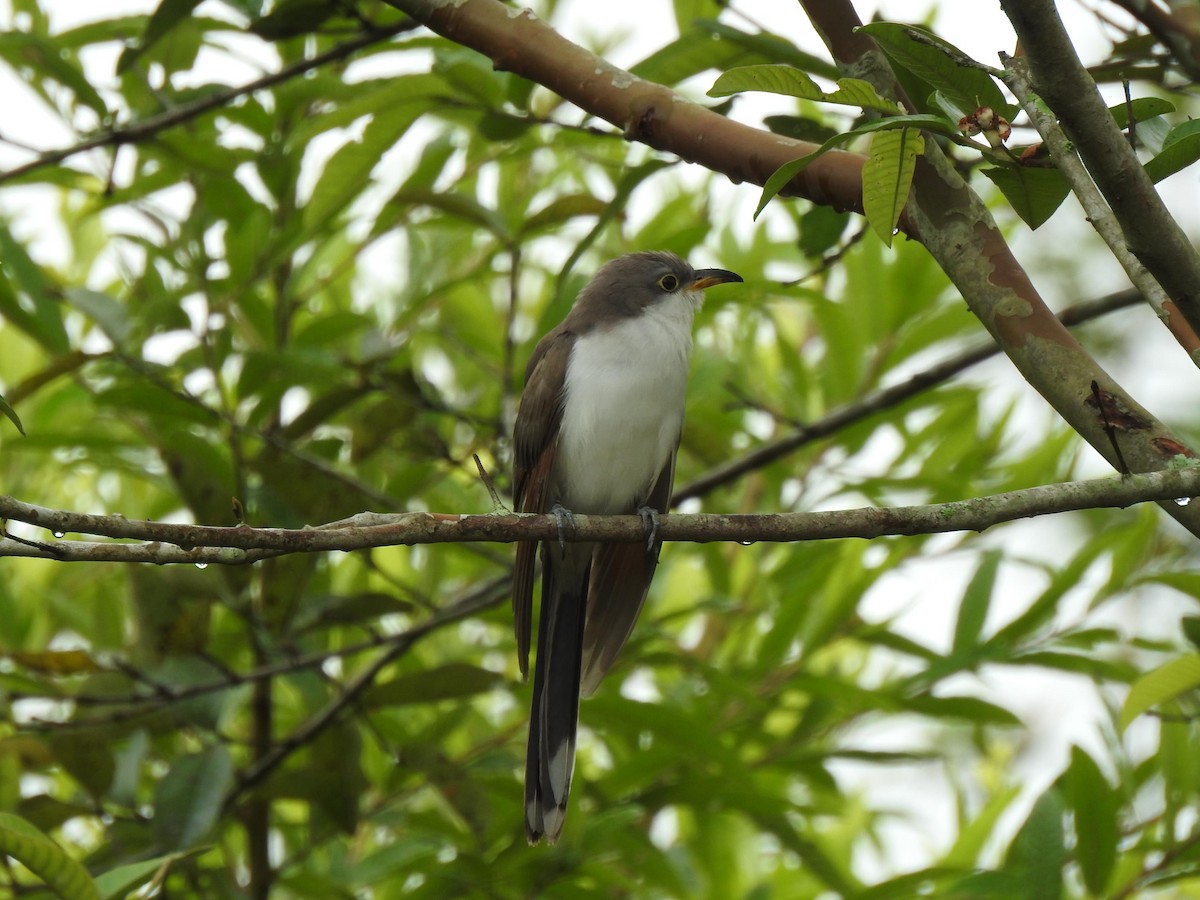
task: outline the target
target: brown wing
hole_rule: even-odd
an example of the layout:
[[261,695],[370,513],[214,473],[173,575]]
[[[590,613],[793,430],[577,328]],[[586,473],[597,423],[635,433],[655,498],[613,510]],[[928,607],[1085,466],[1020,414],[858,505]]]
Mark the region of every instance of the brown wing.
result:
[[[602,544],[597,549],[593,562],[588,597],[584,639],[581,690],[584,696],[591,696],[611,666],[631,633],[643,606],[658,561],[658,548],[648,551],[644,542]],[[661,513],[669,511],[676,456],[673,452],[661,471],[645,504]]]
[[[517,512],[546,513],[550,507],[549,489],[562,413],[562,396],[567,363],[574,338],[570,333],[556,330],[547,334],[537,346],[526,370],[526,384],[522,394],[514,429],[513,449],[514,453],[513,489],[514,507]],[[531,630],[533,588],[537,543],[518,542],[513,576],[512,603],[519,666],[523,678],[527,677]]]

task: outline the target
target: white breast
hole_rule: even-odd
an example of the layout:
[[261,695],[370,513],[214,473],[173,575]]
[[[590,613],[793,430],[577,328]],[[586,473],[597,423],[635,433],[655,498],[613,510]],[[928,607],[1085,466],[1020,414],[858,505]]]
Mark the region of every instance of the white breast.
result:
[[558,501],[571,510],[582,513],[631,513],[646,501],[655,479],[677,445],[683,419],[693,316],[702,295],[698,292],[667,298],[646,308],[641,315],[590,333],[576,340],[566,370],[565,401],[554,474]]

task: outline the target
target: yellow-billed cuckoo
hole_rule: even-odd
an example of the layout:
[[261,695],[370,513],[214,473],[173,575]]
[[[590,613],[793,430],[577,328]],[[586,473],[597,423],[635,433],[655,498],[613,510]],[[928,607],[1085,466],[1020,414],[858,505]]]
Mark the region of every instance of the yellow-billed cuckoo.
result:
[[[640,613],[658,559],[653,527],[658,513],[668,510],[684,412],[693,318],[709,285],[742,281],[742,277],[722,269],[694,269],[674,254],[642,251],[606,263],[578,296],[569,314],[538,343],[529,362],[514,431],[514,502],[518,512],[555,513],[561,525],[571,514],[639,514],[648,522],[649,540],[646,544],[542,543],[543,583],[527,758],[525,800],[527,837],[532,845],[544,835],[553,843],[561,833],[572,776],[580,693],[590,696],[613,663]],[[519,543],[513,581],[514,623],[522,676],[527,676],[536,543]]]

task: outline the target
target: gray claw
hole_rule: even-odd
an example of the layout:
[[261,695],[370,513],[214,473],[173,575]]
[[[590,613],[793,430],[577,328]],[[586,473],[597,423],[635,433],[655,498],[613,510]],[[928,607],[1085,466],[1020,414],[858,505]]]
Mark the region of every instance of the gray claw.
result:
[[573,514],[559,503],[555,503],[551,510],[551,514],[555,517],[557,526],[558,538],[560,553],[565,554],[565,526],[569,526],[572,532],[576,531]]
[[650,507],[644,506],[639,508],[637,512],[643,523],[643,527],[647,535],[647,552],[653,552],[658,542],[657,537],[659,526],[659,516],[658,511]]

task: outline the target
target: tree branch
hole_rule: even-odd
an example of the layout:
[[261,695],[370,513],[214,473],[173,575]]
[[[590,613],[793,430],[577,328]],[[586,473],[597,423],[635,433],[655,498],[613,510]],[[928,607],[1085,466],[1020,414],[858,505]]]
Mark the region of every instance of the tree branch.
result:
[[1165,290],[1193,329],[1200,333],[1200,254],[1164,205],[1151,180],[1108,109],[1095,84],[1078,58],[1052,0],[1002,0],[1001,5],[1018,35],[1034,81],[1034,89],[1056,115],[1122,227],[1127,245]]
[[[625,137],[726,175],[734,184],[748,181],[761,185],[781,165],[816,151],[819,145],[765,132],[727,118],[687,100],[669,88],[645,80],[615,66],[564,38],[530,11],[491,0],[462,0],[451,3],[438,0],[383,0],[447,38],[486,55],[498,70],[511,72],[541,84],[582,109],[622,129]],[[861,170],[864,160],[859,154],[833,150],[816,159],[781,192],[840,209],[861,210]]]
[[1174,12],[1163,9],[1153,0],[1112,0],[1119,6],[1125,9],[1143,23],[1154,36],[1167,47],[1175,61],[1193,81],[1200,81],[1200,18],[1193,3]]
[[[645,540],[644,524],[638,516],[574,515],[574,526],[560,536],[555,516],[513,513],[481,515],[414,513],[387,515],[368,512],[315,528],[291,529],[183,525],[126,519],[120,516],[85,515],[28,505],[9,497],[0,497],[0,517],[46,528],[147,541],[135,544],[61,540],[49,545],[6,537],[0,540],[0,555],[75,561],[244,564],[283,554],[354,550],[387,546],[478,541],[508,543],[527,540],[579,542],[599,541],[632,543]],[[800,513],[732,515],[708,514],[662,516],[657,534],[662,540],[700,542],[782,542],[978,531],[1016,519],[1091,508],[1123,508],[1139,502],[1164,501],[1200,495],[1200,464],[1152,473],[1041,486],[961,501],[927,505]]]
[[262,782],[294,752],[313,740],[322,730],[333,724],[344,711],[358,699],[388,665],[404,654],[422,637],[446,624],[468,618],[489,607],[497,604],[507,596],[509,584],[507,579],[497,579],[472,592],[458,601],[433,614],[424,622],[398,635],[394,643],[361,671],[357,672],[338,695],[276,745],[241,775],[238,783],[226,799],[227,804],[232,803],[238,796]]
[[245,84],[208,95],[194,101],[140,120],[111,128],[70,146],[40,153],[35,159],[9,170],[0,172],[0,184],[13,180],[41,168],[60,163],[72,157],[91,150],[109,146],[116,147],[145,140],[168,128],[178,125],[225,106],[243,96],[284,82],[329,63],[345,59],[362,49],[413,29],[417,23],[401,22],[389,27],[372,31],[338,45],[309,59],[304,59]]
[[[760,469],[806,445],[889,409],[942,383],[972,366],[1000,354],[1001,349],[995,342],[987,342],[964,350],[912,376],[906,381],[873,391],[784,436],[719,465],[677,489],[673,495],[673,503],[701,496],[750,472]],[[1072,326],[1141,302],[1142,296],[1135,291],[1127,291],[1072,305],[1057,314],[1063,326]]]
[[1088,221],[1104,241],[1131,281],[1195,363],[1200,365],[1200,339],[1158,282],[1129,248],[1119,223],[1103,199],[1081,161],[1075,147],[1066,137],[1056,120],[1037,103],[1030,84],[1027,59],[1001,54],[1005,67],[1003,79],[1019,102],[1050,152],[1051,159],[1066,179],[1087,215]]
[[[920,240],[959,289],[962,296],[1028,382],[1052,405],[1068,424],[1115,467],[1119,462],[1112,431],[1105,426],[1106,417],[1124,423],[1119,432],[1120,454],[1133,471],[1155,471],[1167,465],[1178,455],[1197,456],[1183,441],[1127,394],[1099,365],[1053,315],[1008,246],[983,202],[968,186],[934,141],[926,141],[924,153],[917,161],[910,199],[902,219],[909,234]],[[862,24],[849,0],[800,0],[842,70],[870,81],[880,93],[890,94],[896,81],[885,58],[868,36],[856,29]],[[1194,534],[1200,535],[1200,511],[1168,504],[1163,507]],[[1091,403],[1095,383],[1105,403],[1104,414]]]
[[[1122,453],[1134,471],[1158,471],[1179,454],[1191,454],[1184,441],[1153,417],[1108,376],[1051,313],[1007,245],[986,208],[930,140],[918,162],[913,197],[900,224],[925,245],[1023,375],[1091,446],[1116,465],[1116,457],[1102,417],[1087,404],[1095,381],[1130,425],[1121,435]],[[541,83],[583,109],[622,128],[628,137],[723,173],[736,182],[747,180],[760,184],[782,164],[817,149],[813,144],[789,139],[737,123],[680,97],[668,88],[641,80],[565,39],[526,10],[507,7],[493,0],[385,0],[449,39],[490,56],[495,66]],[[895,78],[870,37],[854,30],[861,23],[848,0],[823,0],[803,4],[839,63],[859,77],[873,79],[878,91],[892,91]],[[861,210],[861,155],[833,151],[818,157],[784,191],[838,209]],[[1192,532],[1200,534],[1200,509],[1164,507]]]

